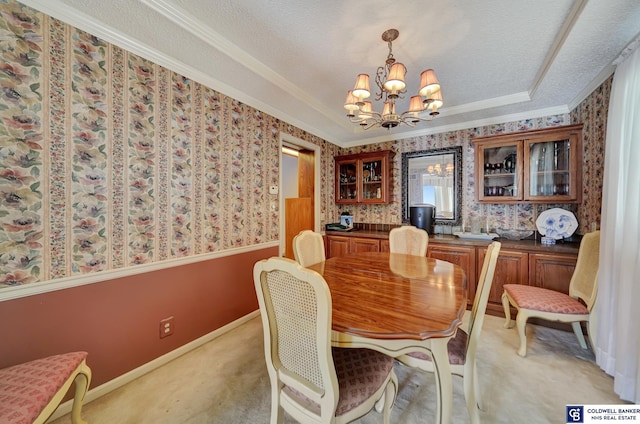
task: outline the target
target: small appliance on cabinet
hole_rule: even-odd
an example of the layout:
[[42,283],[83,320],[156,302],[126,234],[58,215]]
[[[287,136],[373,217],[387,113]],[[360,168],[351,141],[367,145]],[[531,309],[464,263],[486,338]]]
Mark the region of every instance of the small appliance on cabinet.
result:
[[411,225],[424,230],[429,234],[433,234],[433,227],[435,220],[436,213],[436,209],[434,205],[424,204],[422,205],[418,205],[410,206],[410,219]]

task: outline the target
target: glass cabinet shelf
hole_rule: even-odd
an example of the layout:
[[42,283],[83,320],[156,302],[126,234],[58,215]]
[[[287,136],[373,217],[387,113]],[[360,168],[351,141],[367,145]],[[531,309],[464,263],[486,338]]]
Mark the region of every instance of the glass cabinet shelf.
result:
[[545,129],[473,138],[476,149],[476,186],[477,200],[481,203],[514,203],[519,202],[542,203],[580,203],[582,140],[582,124]]
[[390,162],[394,152],[388,150],[335,157],[336,181],[335,198],[336,204],[369,203],[376,204],[389,203],[390,196],[389,189]]

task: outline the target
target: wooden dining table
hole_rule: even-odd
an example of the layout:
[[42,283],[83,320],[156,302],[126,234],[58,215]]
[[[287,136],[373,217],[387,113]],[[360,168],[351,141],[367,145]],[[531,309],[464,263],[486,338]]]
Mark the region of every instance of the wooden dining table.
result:
[[447,351],[447,343],[455,334],[466,308],[467,300],[467,283],[464,271],[458,266],[448,262],[425,257],[383,252],[365,252],[331,258],[307,267],[322,275],[329,287],[332,299],[332,344],[338,347],[357,347],[374,349],[394,357],[417,351],[425,352],[433,358],[436,387],[436,423],[447,423],[451,422],[453,393],[452,380]]

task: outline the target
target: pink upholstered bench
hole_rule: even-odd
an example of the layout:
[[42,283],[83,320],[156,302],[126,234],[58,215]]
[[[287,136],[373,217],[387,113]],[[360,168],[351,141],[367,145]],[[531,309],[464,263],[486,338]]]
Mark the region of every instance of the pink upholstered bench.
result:
[[75,394],[71,416],[73,424],[86,424],[81,417],[82,402],[87,391],[91,378],[91,370],[86,364],[87,352],[73,352],[39,359],[0,370],[0,424],[35,424],[44,423],[55,411],[73,382],[75,381]]

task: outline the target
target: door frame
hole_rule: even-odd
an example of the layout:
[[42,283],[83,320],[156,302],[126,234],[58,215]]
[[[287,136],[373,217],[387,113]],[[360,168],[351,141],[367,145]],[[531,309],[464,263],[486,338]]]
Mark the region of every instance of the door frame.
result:
[[282,146],[297,146],[303,149],[313,151],[314,155],[314,191],[313,195],[314,201],[314,231],[320,232],[321,215],[320,210],[320,162],[321,148],[317,145],[298,138],[286,133],[281,132],[279,136],[279,148],[278,152],[279,164],[279,233],[279,255],[283,257],[285,250],[285,204],[282,187],[283,185],[283,159]]

